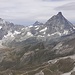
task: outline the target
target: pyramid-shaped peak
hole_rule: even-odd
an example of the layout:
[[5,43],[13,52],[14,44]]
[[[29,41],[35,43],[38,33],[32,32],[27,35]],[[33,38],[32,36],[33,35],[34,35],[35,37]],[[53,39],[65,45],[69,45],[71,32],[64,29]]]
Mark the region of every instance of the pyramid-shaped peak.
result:
[[58,17],[63,16],[62,13],[63,12],[58,12],[57,16],[60,16]]
[[62,15],[62,12],[58,12],[58,15]]
[[62,21],[64,21],[62,20],[66,18],[62,15],[62,12],[58,12],[58,14],[51,17],[46,23],[46,24],[50,24],[51,22],[55,23],[55,21],[58,22],[57,20]]
[[72,26],[72,25],[62,14],[62,12],[58,12],[58,14],[51,17],[45,24],[45,25],[54,26],[59,26],[63,25],[63,27],[67,27],[67,28]]

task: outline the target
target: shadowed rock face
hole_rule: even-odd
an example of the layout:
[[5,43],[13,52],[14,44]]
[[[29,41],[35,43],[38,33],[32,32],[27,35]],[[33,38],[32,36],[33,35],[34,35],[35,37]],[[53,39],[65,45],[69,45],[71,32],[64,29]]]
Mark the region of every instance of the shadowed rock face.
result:
[[51,18],[44,24],[47,26],[49,26],[50,30],[49,28],[50,32],[54,33],[52,32],[61,32],[61,33],[65,31],[63,30],[68,30],[68,33],[72,32],[70,31],[73,30],[73,24],[68,21],[62,14],[60,11],[57,15],[55,15]]

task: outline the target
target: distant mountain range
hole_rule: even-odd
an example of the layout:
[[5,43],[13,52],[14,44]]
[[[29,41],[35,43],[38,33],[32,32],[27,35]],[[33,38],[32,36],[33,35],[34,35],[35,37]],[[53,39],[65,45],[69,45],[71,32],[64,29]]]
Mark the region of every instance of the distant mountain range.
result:
[[38,40],[44,41],[54,39],[52,38],[56,38],[70,34],[75,32],[75,26],[71,23],[63,16],[61,12],[60,12],[56,15],[55,15],[52,17],[44,24],[37,21],[32,25],[34,26],[28,26],[14,25],[13,23],[7,22],[2,19],[0,19],[0,41],[1,39],[3,44],[4,42],[7,46],[10,42],[17,41],[15,42],[20,42],[28,39],[32,37],[33,39],[34,37]]
[[67,75],[67,72],[69,72],[69,74],[68,75],[74,75],[75,73],[75,67],[74,65],[75,61],[74,57],[75,51],[75,26],[65,18],[62,14],[62,12],[58,12],[58,14],[53,16],[45,23],[44,24],[37,21],[32,25],[30,26],[15,25],[12,23],[4,21],[1,17],[0,20],[0,75]]

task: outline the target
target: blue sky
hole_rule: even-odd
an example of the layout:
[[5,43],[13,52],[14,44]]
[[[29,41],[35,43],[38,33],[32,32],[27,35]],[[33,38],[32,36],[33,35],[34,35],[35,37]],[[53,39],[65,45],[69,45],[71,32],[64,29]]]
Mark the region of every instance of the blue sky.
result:
[[0,0],[0,17],[8,21],[12,22],[16,24],[30,25],[33,24],[36,20],[37,22],[37,20],[41,22],[45,22],[52,16],[56,14],[60,11],[61,11],[66,18],[73,23],[75,23],[75,0]]

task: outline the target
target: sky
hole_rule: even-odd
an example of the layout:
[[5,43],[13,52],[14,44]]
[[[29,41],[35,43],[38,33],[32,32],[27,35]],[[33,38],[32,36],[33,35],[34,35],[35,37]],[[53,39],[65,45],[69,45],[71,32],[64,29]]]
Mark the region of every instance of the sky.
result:
[[4,19],[4,20],[12,22],[16,24],[26,25],[30,25],[34,23],[36,21],[42,22],[44,23],[50,18],[54,15],[55,15],[59,12],[61,11],[64,16],[71,22],[74,24],[75,24],[75,0],[0,0],[0,18]]

